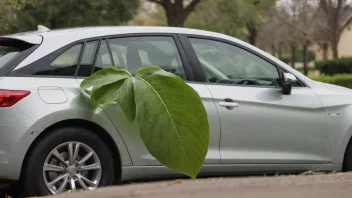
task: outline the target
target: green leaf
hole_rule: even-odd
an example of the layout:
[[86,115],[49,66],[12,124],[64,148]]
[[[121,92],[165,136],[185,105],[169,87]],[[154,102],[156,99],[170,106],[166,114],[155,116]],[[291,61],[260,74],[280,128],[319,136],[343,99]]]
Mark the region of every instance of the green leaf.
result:
[[170,168],[187,175],[195,179],[205,159],[207,153],[209,141],[209,126],[206,112],[201,100],[197,92],[178,77],[170,73],[164,71],[157,67],[149,67],[141,69],[137,72],[136,78],[133,78],[133,83],[135,95],[136,109],[136,117],[141,137],[149,152],[160,162]]
[[153,66],[144,68],[138,70],[135,78],[126,69],[119,67],[115,67],[101,70],[82,82],[81,89],[85,89],[93,86],[91,97],[91,102],[96,109],[99,105],[106,105],[118,100],[127,120],[131,122],[136,118],[141,138],[151,155],[164,165],[181,173],[183,173],[195,179],[205,159],[207,153],[209,141],[209,127],[207,115],[201,99],[195,90],[189,86],[179,77],[163,70],[158,67]]
[[100,105],[104,106],[112,103],[118,99],[118,95],[120,87],[121,87],[126,80],[127,79],[121,79],[113,83],[105,85],[97,89],[92,88],[94,89],[93,90],[91,93],[91,102],[94,109],[97,109]]
[[125,68],[121,67],[111,67],[113,68],[108,68],[100,70],[84,80],[81,84],[80,87],[82,91],[88,88],[93,86],[94,88],[95,89],[99,89],[98,88],[108,84],[113,83],[122,79],[125,79],[131,77],[131,75]]
[[126,79],[121,87],[118,92],[117,100],[119,103],[124,113],[126,119],[130,122],[131,122],[135,119],[136,113],[136,106],[134,96],[133,78],[129,78],[127,79]]

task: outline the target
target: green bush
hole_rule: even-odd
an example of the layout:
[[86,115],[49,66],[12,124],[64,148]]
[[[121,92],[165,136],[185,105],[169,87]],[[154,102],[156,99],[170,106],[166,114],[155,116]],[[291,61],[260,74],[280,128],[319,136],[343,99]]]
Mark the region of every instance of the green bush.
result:
[[287,64],[289,64],[291,60],[290,61],[290,57],[287,57],[285,56],[281,58],[281,61]]
[[326,83],[333,84],[349,88],[352,88],[352,74],[337,74],[332,76],[322,75],[317,77],[313,77],[312,79],[318,81]]
[[319,70],[321,74],[330,75],[340,74],[347,73],[352,73],[352,57],[347,57],[349,58],[344,58],[329,60],[321,61],[317,61],[315,64],[315,68]]
[[[296,62],[304,62],[303,54],[302,50],[298,50],[297,48],[296,53]],[[313,51],[308,50],[308,62],[313,61],[314,61],[316,57],[315,56],[315,52]]]

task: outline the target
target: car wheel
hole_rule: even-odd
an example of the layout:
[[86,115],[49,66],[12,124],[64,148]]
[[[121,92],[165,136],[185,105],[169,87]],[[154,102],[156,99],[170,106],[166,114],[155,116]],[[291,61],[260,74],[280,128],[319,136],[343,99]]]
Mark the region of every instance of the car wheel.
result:
[[73,127],[69,127],[56,130],[42,138],[37,143],[29,155],[26,162],[25,167],[23,181],[26,196],[40,196],[53,194],[57,194],[70,191],[93,190],[100,186],[104,186],[111,185],[114,180],[114,168],[113,157],[107,145],[94,133],[84,128]]

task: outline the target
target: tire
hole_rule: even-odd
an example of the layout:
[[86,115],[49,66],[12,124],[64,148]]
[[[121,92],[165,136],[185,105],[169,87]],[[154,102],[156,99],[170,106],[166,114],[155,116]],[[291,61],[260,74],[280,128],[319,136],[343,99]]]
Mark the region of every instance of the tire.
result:
[[[72,188],[70,180],[74,180],[75,186],[81,188],[85,185],[89,187],[91,183],[87,183],[84,179],[91,176],[92,180],[100,175],[100,180],[95,180],[98,185],[91,188],[112,185],[115,178],[115,170],[113,156],[106,144],[94,133],[86,129],[78,127],[67,127],[54,130],[50,133],[39,140],[27,158],[26,162],[23,166],[24,168],[21,182],[25,190],[23,195],[28,196],[42,196],[61,193],[62,191],[52,192],[56,189],[60,190],[60,186],[65,186],[63,183],[67,180],[66,188],[62,188],[64,193],[68,188]],[[88,149],[92,149],[92,155],[80,168],[88,167],[85,165],[95,164],[99,168],[92,170],[86,170],[79,172],[79,166],[78,162],[82,161],[84,157],[91,153]],[[58,173],[49,171],[44,171],[44,163],[49,164],[54,164],[57,166],[62,167]],[[50,183],[61,175],[66,176],[53,187],[49,189]],[[76,160],[71,160],[73,165],[72,167],[69,163],[69,154],[68,156],[70,145],[74,150],[71,150],[71,159],[76,155]],[[54,148],[58,151],[63,160],[60,161],[55,155]],[[73,152],[75,151],[79,142],[79,147],[77,155]],[[64,150],[66,146],[67,152],[66,157]],[[80,185],[82,181],[84,181],[84,185]],[[63,164],[64,160],[68,164]],[[63,167],[64,171],[60,172]],[[83,178],[83,173],[86,178]]]
[[343,171],[347,172],[351,172],[352,170],[352,142],[350,141],[346,149],[345,155],[344,158],[343,167]]

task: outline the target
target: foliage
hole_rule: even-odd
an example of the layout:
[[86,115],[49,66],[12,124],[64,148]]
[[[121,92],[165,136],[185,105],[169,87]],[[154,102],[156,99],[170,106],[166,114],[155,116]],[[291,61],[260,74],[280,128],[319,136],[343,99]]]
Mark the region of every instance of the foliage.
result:
[[241,37],[241,34],[243,27],[239,25],[239,20],[237,20],[237,17],[230,17],[236,14],[234,13],[230,16],[220,10],[218,4],[224,0],[208,0],[203,2],[197,6],[196,10],[190,15],[185,24],[186,27],[205,30],[210,31],[218,32],[232,36],[237,37]]
[[0,11],[1,15],[0,20],[0,35],[5,34],[9,34],[7,33],[11,32],[11,28],[14,21],[16,21],[16,10],[17,10],[21,7],[21,3],[20,1],[12,0],[1,0],[0,3]]
[[180,78],[155,66],[148,67],[139,69],[134,77],[125,69],[121,67],[114,67],[101,70],[84,80],[81,84],[81,91],[93,86],[90,100],[94,108],[111,104],[112,102],[117,101],[120,105],[125,115],[126,119],[130,122],[136,119],[141,137],[150,154],[163,164],[172,169],[187,175],[195,179],[205,159],[207,153],[209,141],[209,126],[206,111],[199,96],[195,90],[189,86]]
[[159,5],[156,6],[156,10],[152,15],[152,17],[151,15],[153,21],[153,25],[161,26],[165,26],[169,25],[167,23],[167,19],[165,15],[166,15],[164,9]]
[[139,6],[139,0],[99,0],[101,1],[93,0],[52,0],[48,1],[38,0],[28,0],[22,8],[16,11],[17,20],[13,25],[13,31],[16,32],[35,29],[38,24],[44,25],[50,28],[56,28],[80,26],[105,25],[117,25],[123,22],[130,20],[136,12],[136,11]]
[[246,39],[250,44],[256,45],[256,42],[260,26],[263,25],[267,18],[267,14],[270,9],[275,6],[276,0],[222,0],[217,3],[217,5],[220,11],[227,17],[229,21],[232,21],[236,23],[237,28],[241,27],[244,35],[246,35]]
[[285,63],[288,64],[289,64],[290,60],[290,58],[286,56],[283,56],[280,60]]
[[[297,48],[296,53],[296,61],[299,62],[303,62],[304,60],[303,54],[302,50],[298,50]],[[314,51],[307,50],[309,51],[307,53],[308,57],[308,62],[313,61],[315,60],[315,56],[316,56]]]
[[[303,57],[303,53],[302,50],[297,49],[295,52],[295,55],[296,59],[295,57],[296,62],[302,62],[304,61]],[[308,62],[314,61],[315,59],[315,55],[314,51],[312,51],[308,50]],[[288,64],[291,60],[291,58],[286,55],[281,58],[281,62],[282,61]]]
[[349,73],[349,75],[352,71],[352,57],[345,57],[347,58],[343,58],[330,60],[317,61],[315,64],[315,68],[319,70],[320,72],[321,73],[327,75],[332,75],[336,74]]
[[350,74],[338,74],[331,76],[321,75],[317,77],[313,77],[312,79],[318,81],[326,83],[333,84],[349,88],[352,88],[352,75]]
[[196,11],[192,13],[186,22],[186,27],[207,30],[221,33],[240,38],[249,42],[252,44],[256,44],[256,39],[258,34],[258,30],[261,25],[266,21],[267,12],[275,5],[275,0],[256,1],[254,0],[207,0],[199,5],[196,10]]

